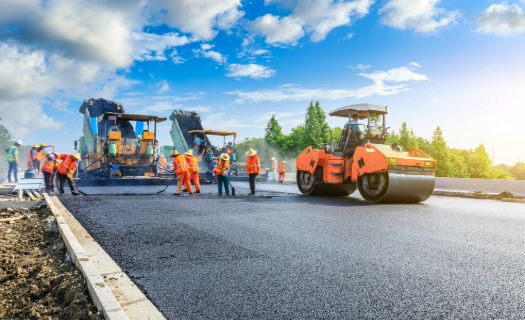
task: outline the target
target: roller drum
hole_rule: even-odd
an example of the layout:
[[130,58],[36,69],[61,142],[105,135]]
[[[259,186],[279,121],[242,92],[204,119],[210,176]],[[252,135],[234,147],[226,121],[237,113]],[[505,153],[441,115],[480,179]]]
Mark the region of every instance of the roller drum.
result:
[[367,201],[375,203],[415,203],[422,202],[429,198],[434,189],[435,183],[435,179],[434,175],[425,175],[389,173],[383,172],[384,173],[366,174],[358,179],[358,185],[360,193]]

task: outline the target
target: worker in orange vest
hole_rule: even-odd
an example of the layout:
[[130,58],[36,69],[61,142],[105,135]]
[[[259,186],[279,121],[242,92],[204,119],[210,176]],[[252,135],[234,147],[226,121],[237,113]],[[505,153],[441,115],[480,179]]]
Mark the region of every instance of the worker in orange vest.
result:
[[75,171],[77,165],[81,160],[80,153],[73,153],[69,155],[63,154],[59,157],[60,163],[58,166],[58,178],[60,195],[65,195],[64,186],[67,179],[71,192],[75,196],[79,195],[72,180],[73,175]]
[[214,169],[214,173],[216,173],[218,182],[218,190],[219,196],[222,196],[222,188],[223,184],[226,192],[226,195],[229,196],[230,194],[229,184],[228,177],[227,178],[228,172],[229,162],[230,158],[228,154],[224,153],[222,153],[219,158],[218,162],[215,168]]
[[46,160],[42,166],[41,170],[44,176],[45,188],[45,192],[49,194],[49,195],[53,193],[54,193],[54,174],[56,166],[58,165],[54,155],[52,153],[48,153],[46,156]]
[[278,162],[276,158],[274,157],[271,158],[272,163],[273,177],[274,182],[276,179],[277,181],[277,176]]
[[246,170],[249,176],[249,180],[251,192],[249,195],[255,195],[255,182],[256,178],[259,174],[260,170],[260,160],[258,154],[257,156],[257,151],[250,148],[245,154],[247,157],[247,163]]
[[[45,155],[45,151],[44,149],[48,147],[54,147],[51,145],[47,145],[44,143],[43,143],[35,150],[35,154],[33,160],[33,166],[35,170],[37,173],[37,177],[39,177],[40,167],[41,161],[44,157]],[[33,146],[34,147],[36,144]]]
[[167,163],[166,162],[166,157],[163,155],[161,155],[159,160],[158,163],[158,172],[160,173],[164,173],[166,168]]
[[285,179],[285,170],[287,162],[283,160],[279,166],[279,183],[284,183]]
[[184,154],[185,159],[188,164],[188,172],[190,183],[193,181],[196,190],[195,193],[201,193],[201,189],[199,179],[199,172],[197,159],[193,156],[193,151],[194,150],[190,149]]
[[35,160],[36,150],[38,149],[38,145],[36,144],[35,144],[28,150],[27,159],[26,159],[28,170],[34,170],[33,164],[33,160]]
[[170,157],[174,158],[173,161],[173,166],[175,173],[177,176],[178,191],[174,195],[181,196],[182,184],[184,183],[188,192],[192,195],[193,191],[190,183],[188,174],[189,170],[188,164],[184,156],[180,154],[177,150],[172,150]]

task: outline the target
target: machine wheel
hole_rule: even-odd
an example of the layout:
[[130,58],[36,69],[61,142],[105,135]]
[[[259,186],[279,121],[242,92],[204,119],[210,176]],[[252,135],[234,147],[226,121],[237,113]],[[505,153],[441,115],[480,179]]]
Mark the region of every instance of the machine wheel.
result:
[[297,184],[299,189],[302,193],[306,195],[321,196],[347,196],[354,192],[356,188],[352,185],[348,184],[330,184],[324,183],[322,178],[323,174],[322,168],[318,167],[316,170],[315,175],[310,174],[309,172],[303,171],[297,171]]
[[378,202],[383,198],[387,191],[389,182],[388,179],[388,172],[381,172],[377,173],[368,173],[358,177],[358,185],[359,191],[362,197],[366,200],[374,203]]

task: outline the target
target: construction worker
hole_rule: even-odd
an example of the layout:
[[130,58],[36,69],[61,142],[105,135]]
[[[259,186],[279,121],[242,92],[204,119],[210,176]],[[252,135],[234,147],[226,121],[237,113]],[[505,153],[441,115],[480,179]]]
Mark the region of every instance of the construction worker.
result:
[[216,174],[214,169],[216,168],[218,162],[218,158],[216,157],[212,157],[211,166],[211,170],[215,179],[215,184],[218,184],[218,181],[217,174]]
[[33,160],[35,160],[36,150],[38,149],[38,145],[36,144],[34,144],[28,151],[26,162],[27,162],[27,170],[34,170],[33,164]]
[[173,165],[175,173],[177,176],[178,191],[174,195],[179,196],[181,195],[182,187],[183,182],[187,190],[192,196],[193,192],[188,175],[189,167],[184,156],[180,154],[177,150],[173,150],[170,157],[174,158],[173,161]]
[[214,170],[214,171],[217,175],[218,185],[218,190],[219,196],[222,196],[222,186],[224,185],[227,197],[228,196],[230,195],[229,183],[227,175],[228,173],[229,162],[230,158],[228,154],[224,153],[219,157],[219,158],[218,162]]
[[37,174],[37,177],[39,177],[41,160],[43,159],[45,155],[45,151],[44,149],[48,147],[54,147],[51,145],[47,145],[44,143],[43,143],[36,149],[35,154],[33,160],[33,167]]
[[189,149],[184,155],[185,159],[188,164],[188,172],[190,184],[192,180],[196,189],[195,193],[201,193],[201,191],[199,179],[199,172],[197,159],[193,156],[193,150]]
[[160,173],[164,173],[165,169],[167,168],[166,165],[167,165],[166,161],[166,157],[162,154],[160,157],[158,164],[158,172]]
[[75,196],[79,195],[72,180],[73,175],[75,171],[77,165],[81,160],[80,153],[73,153],[69,155],[64,154],[59,157],[61,162],[58,166],[58,178],[60,195],[65,195],[64,186],[67,179],[71,192]]
[[279,166],[279,183],[284,183],[285,179],[285,171],[287,162],[283,160]]
[[8,182],[11,182],[11,173],[13,173],[14,178],[16,183],[17,182],[18,182],[17,174],[18,170],[18,149],[16,149],[22,145],[22,140],[17,140],[14,145],[5,150],[7,154],[8,170]]
[[277,176],[278,162],[276,158],[274,157],[271,158],[272,164],[273,176],[273,180],[277,181]]
[[255,182],[256,178],[259,174],[260,170],[260,160],[258,154],[257,156],[257,151],[250,148],[245,154],[247,157],[247,163],[246,170],[249,176],[249,181],[251,192],[249,195],[255,195]]
[[45,192],[49,194],[54,193],[54,178],[55,169],[58,164],[53,153],[48,153],[46,156],[46,160],[42,166],[41,170],[44,176],[45,188]]
[[194,134],[194,139],[193,143],[194,145],[194,149],[199,149],[202,141],[201,137],[200,139],[197,134]]

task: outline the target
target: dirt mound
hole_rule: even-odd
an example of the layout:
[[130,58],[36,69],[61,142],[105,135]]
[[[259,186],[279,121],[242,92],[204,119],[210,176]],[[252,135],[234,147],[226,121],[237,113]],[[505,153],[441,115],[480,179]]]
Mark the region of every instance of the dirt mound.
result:
[[31,209],[0,209],[0,219],[24,216],[13,224],[4,221],[0,221],[0,319],[43,319],[47,320],[56,319],[104,319],[103,315],[98,313],[89,296],[85,281],[79,270],[69,261],[69,256],[56,228],[56,221],[50,210],[44,206]]
[[518,199],[523,199],[523,197],[517,197],[512,194],[513,193],[507,192],[505,191],[493,197],[494,200],[502,200],[503,198]]

